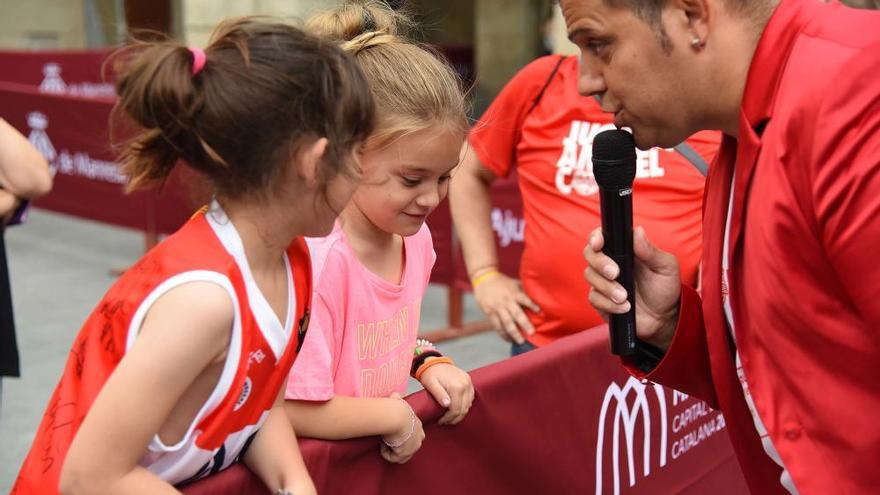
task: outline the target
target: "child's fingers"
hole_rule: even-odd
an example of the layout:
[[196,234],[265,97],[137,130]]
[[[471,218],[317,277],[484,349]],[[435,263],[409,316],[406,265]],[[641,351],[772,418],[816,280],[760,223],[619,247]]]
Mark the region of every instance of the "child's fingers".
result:
[[456,424],[459,420],[459,414],[457,411],[450,409],[438,420],[438,425],[451,425]]
[[456,424],[465,418],[469,411],[472,406],[474,398],[474,390],[472,386],[468,386],[464,394],[463,405],[461,414],[459,418],[457,419]]
[[393,463],[394,461],[392,458],[393,452],[388,446],[384,444],[380,444],[380,454],[386,461],[391,462]]
[[448,408],[452,402],[452,399],[447,391],[439,381],[432,377],[427,380],[423,385],[425,388],[441,406]]
[[463,406],[462,411],[459,418],[452,424],[456,424],[462,420],[468,413],[473,404],[475,397],[475,391],[471,383],[469,383],[465,390],[464,397],[462,404]]
[[387,445],[383,444],[380,447],[380,454],[386,461],[391,463],[400,464],[404,463],[409,460],[412,456],[412,454],[402,454],[390,448]]
[[472,399],[470,395],[470,391],[472,387],[469,380],[454,383],[446,387],[447,391],[451,393],[452,398],[452,402],[447,413],[437,422],[440,424],[449,424],[453,425],[459,423],[467,413]]

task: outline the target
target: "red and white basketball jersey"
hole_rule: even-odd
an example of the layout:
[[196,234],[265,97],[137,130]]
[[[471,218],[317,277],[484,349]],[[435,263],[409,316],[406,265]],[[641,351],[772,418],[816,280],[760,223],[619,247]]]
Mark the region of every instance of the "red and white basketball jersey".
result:
[[311,274],[308,250],[302,239],[296,239],[287,250],[285,260],[288,267],[288,288],[291,295],[286,321],[280,321],[256,285],[245,256],[242,241],[223,210],[215,203],[207,213],[196,215],[179,230],[148,253],[125,273],[110,289],[85,323],[75,341],[61,379],[52,397],[12,491],[16,495],[57,493],[62,465],[73,438],[101,388],[137,337],[141,325],[150,307],[161,295],[182,284],[194,281],[208,281],[225,288],[234,304],[234,320],[227,357],[217,385],[181,440],[176,445],[166,445],[155,435],[139,464],[173,485],[188,482],[216,472],[236,462],[266,418],[293,363],[307,326],[311,292]]

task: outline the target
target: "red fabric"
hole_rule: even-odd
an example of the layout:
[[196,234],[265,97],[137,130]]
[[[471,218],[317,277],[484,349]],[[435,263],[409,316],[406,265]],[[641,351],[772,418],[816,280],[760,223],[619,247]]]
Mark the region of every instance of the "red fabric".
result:
[[718,161],[711,170],[706,193],[702,322],[696,296],[684,296],[678,333],[666,357],[648,378],[711,399],[716,398],[729,422],[733,444],[753,493],[780,493],[779,468],[764,453],[736,375],[731,344],[721,302],[721,254],[732,176],[736,180],[731,228],[730,290],[738,348],[754,403],[800,493],[873,493],[880,484],[876,461],[880,456],[880,427],[873,412],[880,409],[880,386],[875,378],[880,320],[880,266],[873,262],[880,236],[880,95],[875,79],[880,70],[880,13],[806,0],[784,0],[778,7],[760,40],[748,77],[740,121],[739,141],[726,137]]
[[[427,437],[421,449],[408,464],[395,465],[385,462],[378,454],[378,439],[369,438],[340,442],[302,440],[300,444],[308,467],[320,494],[410,494],[421,490],[427,493],[533,494],[614,493],[613,458],[614,420],[619,420],[619,487],[622,493],[636,494],[681,493],[744,494],[745,486],[732,457],[726,433],[720,428],[683,452],[688,439],[698,440],[700,430],[723,425],[720,415],[705,408],[705,404],[663,389],[661,402],[650,383],[644,395],[631,391],[624,400],[632,417],[614,400],[608,400],[603,423],[602,482],[597,491],[596,465],[600,419],[606,395],[613,395],[615,388],[638,385],[639,381],[628,377],[609,353],[606,327],[566,338],[551,346],[474,371],[472,377],[477,393],[475,403],[465,420],[457,426],[437,426],[441,410],[424,391],[407,397],[423,421]],[[240,465],[182,489],[189,495],[261,494],[267,492],[252,474]],[[643,400],[650,413],[649,473],[645,476],[644,443],[646,424],[643,417],[634,410],[637,400]],[[633,483],[630,487],[624,422],[617,412],[633,420]],[[661,447],[663,409],[666,413],[666,448]],[[665,465],[661,466],[661,451],[666,453]]]
[[[177,472],[180,479],[204,477],[214,468],[230,464],[275,401],[297,354],[299,333],[295,332],[276,357],[249,305],[245,277],[203,216],[199,215],[137,262],[113,285],[84,324],[75,341],[61,378],[54,392],[12,491],[16,495],[34,494],[45,495],[57,493],[63,463],[74,437],[97,396],[126,353],[130,331],[136,330],[139,311],[153,293],[174,276],[205,270],[215,273],[229,281],[238,301],[238,327],[241,333],[239,361],[231,365],[234,372],[226,393],[211,411],[196,424],[196,432],[183,447],[172,450],[170,455],[187,452],[173,469],[165,458],[161,470]],[[308,250],[303,239],[297,239],[287,250],[294,279],[296,311],[294,322],[302,322],[310,307],[312,281]],[[201,451],[196,465],[189,450]],[[256,353],[269,358],[254,359]],[[229,445],[232,437],[238,437],[235,444]],[[213,459],[201,467],[203,459]]]
[[[564,60],[534,110],[529,111],[559,58],[552,56],[539,59],[523,69],[508,83],[471,132],[470,141],[482,164],[497,176],[507,176],[515,167],[522,196],[525,231],[520,276],[525,290],[542,309],[540,314],[528,314],[537,331],[529,340],[536,345],[544,345],[558,338],[602,323],[601,317],[585,303],[589,287],[581,274],[586,264],[581,253],[589,232],[600,225],[601,219],[597,185],[593,177],[590,157],[593,137],[600,131],[613,128],[612,116],[602,111],[594,98],[578,95],[577,88],[578,59],[570,56]],[[644,225],[660,247],[675,254],[681,263],[683,280],[694,285],[701,252],[701,213],[704,178],[684,157],[674,151],[654,149],[640,154],[633,196],[634,225]],[[718,133],[702,132],[687,141],[708,162],[714,157],[719,139]]]

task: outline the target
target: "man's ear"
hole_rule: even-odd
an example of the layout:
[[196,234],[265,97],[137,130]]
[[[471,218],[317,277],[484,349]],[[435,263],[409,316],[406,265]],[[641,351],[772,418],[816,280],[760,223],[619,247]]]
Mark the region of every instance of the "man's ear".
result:
[[297,175],[303,179],[309,188],[316,188],[320,177],[318,167],[322,166],[329,142],[327,138],[322,137],[306,143],[298,153],[298,159],[295,164]]
[[[713,0],[670,0],[668,6],[679,11],[675,15],[676,20],[681,20],[682,24],[680,27],[690,35],[700,40],[701,44],[700,48],[706,43],[714,20],[716,6]],[[685,40],[690,44],[691,40]]]

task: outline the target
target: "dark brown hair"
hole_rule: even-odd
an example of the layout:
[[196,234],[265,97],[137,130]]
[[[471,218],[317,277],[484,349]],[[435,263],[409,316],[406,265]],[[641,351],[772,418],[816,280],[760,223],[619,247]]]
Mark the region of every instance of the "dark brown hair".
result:
[[134,56],[122,61],[127,65],[117,83],[119,100],[113,113],[126,115],[142,128],[142,132],[124,146],[121,156],[122,171],[129,177],[129,191],[154,182],[164,182],[179,159],[207,177],[218,195],[232,197],[268,192],[305,138],[327,137],[329,142],[328,151],[318,177],[323,185],[339,172],[352,172],[351,150],[372,132],[375,109],[366,81],[357,64],[337,46],[280,21],[264,18],[247,17],[225,21],[216,28],[205,51],[207,61],[201,71],[193,75],[193,54],[185,45],[172,41],[136,43]]

